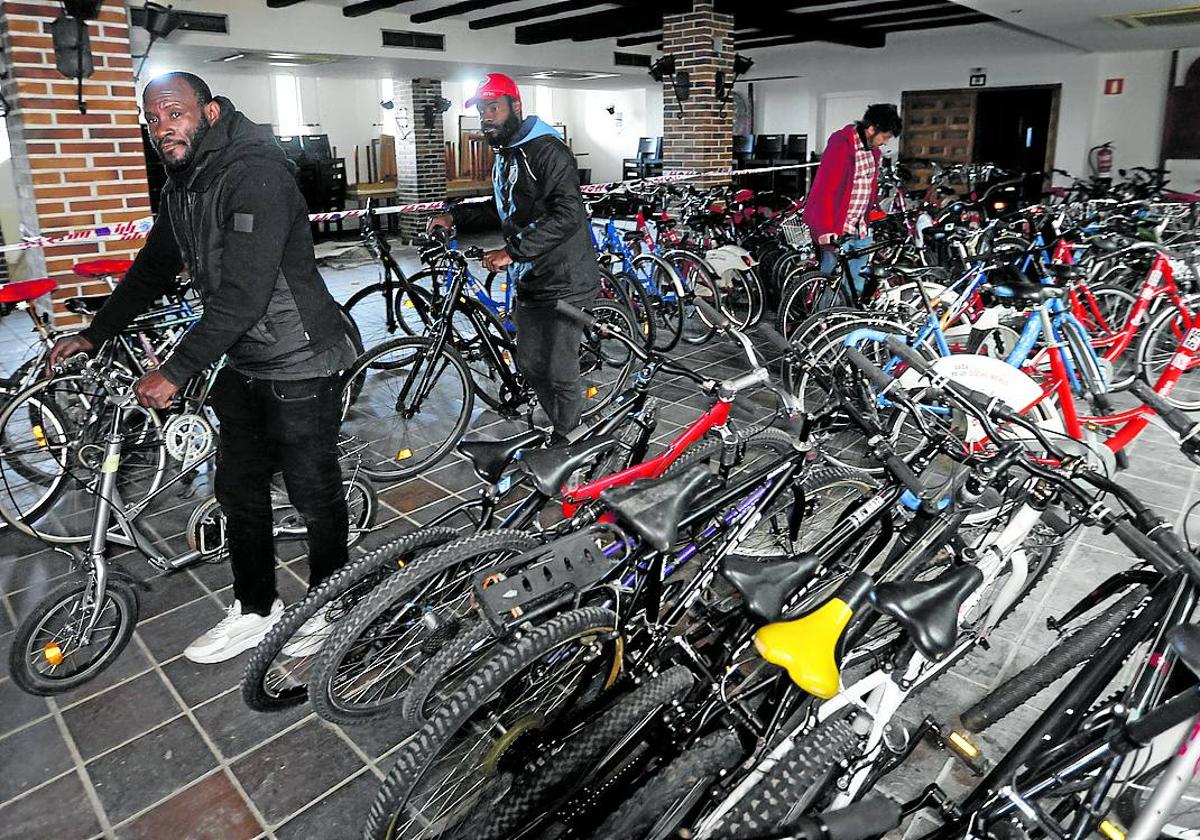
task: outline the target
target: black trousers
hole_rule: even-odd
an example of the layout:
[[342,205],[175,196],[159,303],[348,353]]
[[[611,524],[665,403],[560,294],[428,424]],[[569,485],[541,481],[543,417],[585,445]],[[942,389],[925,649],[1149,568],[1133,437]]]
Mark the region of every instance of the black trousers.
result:
[[514,304],[513,318],[516,328],[516,363],[552,422],[554,437],[559,439],[578,426],[582,415],[584,399],[579,362],[579,350],[583,332],[582,327],[574,321],[557,313],[551,304],[526,304],[518,299]]
[[281,471],[290,502],[304,518],[308,534],[309,588],[315,587],[348,562],[348,513],[342,486],[337,444],[340,416],[339,378],[334,376],[294,381],[277,381],[247,378],[227,367],[219,373],[210,401],[220,423],[215,490],[227,521],[227,538],[234,581],[234,594],[245,612],[268,613],[276,597],[275,563],[270,486],[274,474]]

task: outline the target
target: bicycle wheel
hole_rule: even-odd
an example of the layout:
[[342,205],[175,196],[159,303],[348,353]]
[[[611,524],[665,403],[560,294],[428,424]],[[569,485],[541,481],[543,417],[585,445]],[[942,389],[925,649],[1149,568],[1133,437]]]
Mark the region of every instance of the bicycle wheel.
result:
[[356,360],[346,378],[352,382],[361,372],[366,374],[359,397],[349,409],[341,430],[366,446],[361,455],[361,470],[369,477],[383,481],[397,481],[416,474],[441,460],[461,437],[471,420],[475,390],[470,369],[459,353],[447,344],[437,349],[428,339],[407,337],[391,340],[369,350]]
[[[1110,348],[1120,339],[1119,334],[1126,325],[1131,311],[1137,300],[1136,296],[1124,288],[1112,284],[1077,291],[1074,295],[1079,304],[1070,308],[1086,330],[1092,345],[1098,355],[1105,356]],[[1112,380],[1109,384],[1110,390],[1124,390],[1133,382],[1137,375],[1135,348],[1132,344],[1112,361]]]
[[669,352],[677,345],[683,332],[685,315],[684,308],[685,292],[679,277],[671,263],[654,254],[644,253],[634,257],[631,262],[632,273],[631,282],[642,287],[651,308],[654,323],[653,348],[660,352]]
[[703,344],[711,340],[716,334],[715,327],[695,304],[695,300],[702,300],[715,310],[721,311],[723,303],[719,289],[718,280],[714,271],[701,259],[694,255],[686,254],[679,257],[679,265],[682,270],[683,284],[686,293],[684,310],[685,318],[682,339],[687,343],[695,345]]
[[411,302],[402,308],[399,299],[401,288],[398,283],[392,285],[393,291],[394,320],[388,324],[386,285],[382,282],[375,282],[358,290],[342,305],[342,309],[355,325],[365,347],[373,347],[389,339],[405,335],[421,334],[432,316],[423,301],[420,309],[414,308]]
[[648,349],[653,348],[656,335],[656,320],[653,306],[645,288],[624,272],[614,274],[601,266],[601,288],[599,299],[603,301],[611,301],[620,303],[629,309],[637,326],[643,337],[644,347]]
[[[1177,308],[1172,307],[1164,309],[1156,315],[1145,329],[1137,347],[1136,358],[1139,376],[1149,384],[1154,385],[1180,348],[1189,323],[1195,323],[1195,315],[1189,315],[1186,321]],[[1175,407],[1187,411],[1200,410],[1200,377],[1191,374],[1200,366],[1200,360],[1193,359],[1183,373],[1171,393],[1160,395]],[[1194,312],[1200,297],[1190,296],[1183,302],[1189,313]]]
[[[378,496],[373,484],[365,477],[357,475],[343,476],[343,493],[347,504],[349,528],[347,546],[352,547],[362,539],[374,523],[378,510]],[[286,538],[304,538],[308,533],[302,517],[289,503],[286,507],[275,510],[273,513],[279,535]]]
[[[14,454],[0,462],[0,515],[16,529],[49,543],[62,545],[85,543],[92,534],[110,410],[100,404],[107,398],[101,387],[77,375],[44,380],[20,393],[0,413],[0,437]],[[167,456],[161,419],[155,410],[133,406],[127,409],[116,486],[122,505],[128,509],[144,501],[159,489],[166,469]],[[31,478],[21,478],[14,465],[18,460]]]
[[752,270],[746,269],[742,271],[730,270],[715,275],[716,284],[723,311],[738,329],[744,330],[756,323],[761,316],[762,311],[761,292]]
[[[638,360],[625,344],[613,338],[592,337],[591,331],[585,331],[580,348],[580,371],[584,398],[583,419],[589,419],[606,406],[621,392]],[[632,341],[636,341],[640,333],[627,308],[617,304],[606,302],[597,302],[588,307],[590,314],[599,322],[605,324],[613,331],[618,331]]]
[[810,732],[798,738],[794,746],[778,761],[743,799],[732,807],[715,825],[714,834],[727,837],[754,836],[786,827],[803,815],[825,791],[841,763],[851,759],[858,740],[848,719],[838,718],[823,722]]
[[823,272],[802,268],[787,277],[781,291],[780,302],[776,318],[776,328],[783,336],[789,336],[794,332],[801,322],[816,312],[818,308],[831,301],[830,291],[835,281]]
[[351,726],[372,719],[399,716],[403,711],[400,703],[411,682],[427,660],[457,635],[472,611],[472,575],[504,559],[534,548],[538,542],[531,535],[509,529],[482,533],[446,544],[392,575],[336,626],[310,673],[309,696],[315,711],[328,721]]
[[[505,840],[538,816],[552,810],[574,791],[603,786],[613,773],[603,774],[605,778],[592,778],[600,768],[596,766],[618,742],[625,743],[660,720],[663,707],[685,696],[695,683],[693,675],[683,666],[676,665],[635,688],[596,718],[583,724],[537,764],[514,774],[510,783],[511,791],[494,809],[480,810],[459,834],[483,840]],[[629,833],[618,832],[603,835],[609,837],[631,837]],[[617,758],[618,767],[610,769],[619,772],[621,761]]]
[[496,651],[441,708],[435,718],[401,748],[372,805],[363,837],[380,839],[449,837],[482,803],[493,801],[501,789],[508,788],[511,768],[521,768],[536,757],[542,734],[591,700],[607,682],[617,660],[613,638],[617,616],[601,607],[588,607],[565,613],[524,631],[519,637]]
[[32,694],[47,696],[64,692],[83,684],[95,677],[112,663],[128,643],[137,623],[139,607],[136,589],[123,578],[113,576],[108,579],[100,614],[87,644],[82,643],[82,633],[91,616],[91,584],[86,580],[74,580],[61,584],[40,601],[20,623],[12,641],[9,662],[12,679],[23,690]]
[[670,827],[657,825],[664,815],[675,811],[681,819],[689,801],[693,807],[715,782],[740,761],[744,753],[738,738],[728,730],[720,730],[700,739],[691,747],[657,772],[604,821],[596,831],[588,835],[589,840],[605,840],[618,837],[638,840],[645,837],[651,828],[656,828],[655,836],[662,836],[660,829],[678,827],[673,823]]
[[[307,699],[309,676],[316,656],[342,620],[385,579],[413,562],[419,554],[444,544],[458,536],[453,528],[434,527],[408,534],[393,540],[342,568],[299,601],[288,608],[251,654],[241,682],[242,698],[250,708],[259,711],[272,711],[294,707]],[[328,624],[315,635],[313,650],[298,656],[282,655],[283,650],[303,626],[320,614]]]

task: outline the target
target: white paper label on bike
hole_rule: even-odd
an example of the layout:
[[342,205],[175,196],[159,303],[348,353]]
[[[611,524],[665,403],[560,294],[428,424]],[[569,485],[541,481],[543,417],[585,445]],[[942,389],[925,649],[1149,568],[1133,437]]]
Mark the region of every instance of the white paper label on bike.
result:
[[114,453],[106,457],[102,464],[101,471],[102,474],[116,473],[119,467],[120,459],[119,454]]

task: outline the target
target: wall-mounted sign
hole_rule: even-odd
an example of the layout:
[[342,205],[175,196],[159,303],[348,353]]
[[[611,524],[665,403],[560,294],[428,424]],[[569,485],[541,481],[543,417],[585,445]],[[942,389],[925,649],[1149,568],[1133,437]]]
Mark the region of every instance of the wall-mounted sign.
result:
[[1105,80],[1104,87],[1104,95],[1119,95],[1123,94],[1124,82],[1124,78],[1110,78]]
[[969,78],[969,87],[981,87],[986,85],[987,78],[986,73],[972,73]]

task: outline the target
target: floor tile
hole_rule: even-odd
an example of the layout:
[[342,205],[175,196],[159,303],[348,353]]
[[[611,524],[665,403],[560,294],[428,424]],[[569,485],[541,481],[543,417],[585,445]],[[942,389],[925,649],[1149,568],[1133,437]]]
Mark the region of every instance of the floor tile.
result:
[[0,678],[0,736],[18,727],[49,714],[49,707],[45,698],[28,694],[18,688],[12,680],[7,678]]
[[97,694],[133,677],[149,671],[154,665],[132,638],[119,656],[106,668],[95,677],[82,685],[56,696],[56,701],[61,708],[65,708]]
[[162,670],[188,706],[192,707],[200,704],[240,684],[248,660],[252,652],[248,651],[223,663],[207,664],[199,664],[191,662],[181,656],[162,665]]
[[[190,840],[249,840],[260,833],[261,825],[237,790],[224,772],[217,772],[199,781],[132,821],[117,828],[116,835],[121,840],[170,840],[174,838]],[[314,833],[313,840],[322,836]]]
[[239,691],[235,690],[195,709],[195,716],[227,760],[254,747],[284,729],[312,713],[307,705],[272,713],[253,712],[245,706]]
[[[273,823],[282,820],[340,781],[348,777],[363,766],[361,761],[337,735],[314,720],[270,742],[234,764],[232,770],[268,821]],[[318,755],[319,761],[311,760]]]
[[85,701],[64,711],[62,715],[81,754],[86,761],[101,752],[151,729],[182,712],[169,691],[157,674],[150,672]]
[[323,840],[356,840],[360,835],[365,818],[379,787],[379,781],[373,773],[365,770],[357,777],[275,830],[277,840],[308,840],[319,837]]
[[206,594],[204,588],[185,572],[178,572],[173,574],[148,579],[150,590],[140,593],[140,606],[139,615],[142,620],[149,619],[165,611],[201,598]]
[[53,777],[72,769],[74,765],[72,758],[55,720],[48,718],[0,739],[0,802],[7,800]]
[[88,802],[81,782],[75,774],[70,774],[53,784],[45,786],[19,799],[0,806],[0,840],[42,840],[79,840],[92,837],[100,832],[100,825]]
[[87,764],[88,773],[109,819],[114,823],[122,821],[169,795],[215,767],[217,761],[189,719],[179,718]]
[[138,633],[158,662],[179,656],[193,640],[220,621],[224,614],[223,610],[212,598],[206,598],[140,623]]

